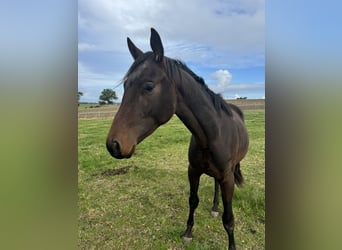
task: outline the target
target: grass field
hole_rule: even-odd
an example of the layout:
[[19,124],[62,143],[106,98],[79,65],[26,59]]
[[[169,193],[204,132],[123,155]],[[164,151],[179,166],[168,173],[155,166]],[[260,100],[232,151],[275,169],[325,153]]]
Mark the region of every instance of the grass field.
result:
[[[79,201],[79,238],[78,245],[80,249],[227,249],[227,237],[221,222],[222,206],[220,201],[220,215],[217,219],[210,216],[210,211],[212,204],[214,182],[212,178],[202,175],[199,190],[200,202],[195,214],[195,225],[193,231],[193,241],[187,245],[183,244],[180,235],[185,229],[188,212],[188,202],[189,186],[187,178],[187,152],[190,134],[175,115],[167,124],[161,127],[153,134],[138,145],[136,152],[131,159],[119,160],[112,158],[106,150],[105,139],[113,119],[80,119],[78,126],[78,161],[79,177],[78,181]],[[235,216],[235,241],[238,249],[265,249],[265,184],[264,145],[265,133],[264,128],[265,112],[260,110],[245,111],[246,122],[250,138],[249,152],[246,157],[241,163],[241,169],[245,179],[244,187],[235,189],[233,204]]]

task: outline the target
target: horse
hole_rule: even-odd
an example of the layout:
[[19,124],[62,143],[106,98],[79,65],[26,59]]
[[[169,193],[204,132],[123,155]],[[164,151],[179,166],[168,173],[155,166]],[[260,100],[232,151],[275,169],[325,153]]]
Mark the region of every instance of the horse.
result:
[[213,212],[217,214],[218,190],[220,185],[223,207],[222,222],[227,235],[229,249],[235,249],[234,230],[234,218],[232,204],[234,185],[241,186],[243,182],[243,178],[240,168],[240,162],[247,153],[249,141],[243,113],[236,105],[226,103],[221,96],[209,89],[204,80],[188,68],[185,63],[165,56],[162,41],[157,31],[151,27],[150,44],[152,51],[143,53],[127,36],[128,49],[134,60],[123,79],[124,93],[120,107],[114,118],[106,140],[106,146],[111,156],[118,159],[129,158],[133,155],[138,144],[154,132],[157,128],[170,120],[175,113],[192,134],[188,152],[188,178],[190,186],[189,205],[189,212],[186,229],[181,236],[185,242],[189,242],[193,239],[192,232],[194,221],[194,213],[199,203],[198,192],[200,177],[203,173],[215,178],[215,186]]

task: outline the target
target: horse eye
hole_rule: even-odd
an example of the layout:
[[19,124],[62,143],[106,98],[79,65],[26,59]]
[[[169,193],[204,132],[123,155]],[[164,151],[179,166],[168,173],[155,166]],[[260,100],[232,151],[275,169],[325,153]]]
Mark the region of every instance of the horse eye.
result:
[[155,87],[153,83],[148,83],[144,86],[144,90],[148,92],[151,92],[154,88]]

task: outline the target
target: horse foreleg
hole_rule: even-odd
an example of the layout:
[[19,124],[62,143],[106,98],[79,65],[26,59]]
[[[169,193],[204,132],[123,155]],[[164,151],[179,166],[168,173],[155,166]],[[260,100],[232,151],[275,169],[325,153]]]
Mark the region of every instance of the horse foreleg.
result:
[[189,210],[189,214],[187,222],[187,227],[185,231],[182,235],[183,240],[187,243],[191,241],[192,239],[192,228],[194,224],[194,214],[195,210],[197,207],[199,202],[198,193],[198,189],[200,177],[201,174],[196,171],[190,164],[188,170],[188,175],[190,187],[189,205],[190,209]]
[[214,193],[213,206],[211,211],[211,215],[214,217],[217,217],[219,215],[218,208],[219,201],[218,196],[219,189],[219,185],[218,181],[214,178]]
[[222,222],[225,229],[228,235],[228,240],[229,244],[228,249],[231,250],[235,250],[234,229],[234,217],[232,207],[232,200],[234,189],[234,177],[233,172],[232,174],[228,176],[220,183],[224,210],[222,217]]

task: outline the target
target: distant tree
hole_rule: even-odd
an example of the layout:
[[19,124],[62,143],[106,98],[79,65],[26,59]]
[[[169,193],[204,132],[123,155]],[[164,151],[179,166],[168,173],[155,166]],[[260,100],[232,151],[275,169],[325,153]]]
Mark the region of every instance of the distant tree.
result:
[[83,97],[83,93],[82,92],[78,92],[78,104],[79,106],[79,102],[82,95]]
[[104,89],[101,93],[100,98],[99,96],[100,101],[99,99],[99,104],[111,104],[114,102],[111,100],[115,100],[119,98],[116,96],[116,92],[114,90],[110,89]]

